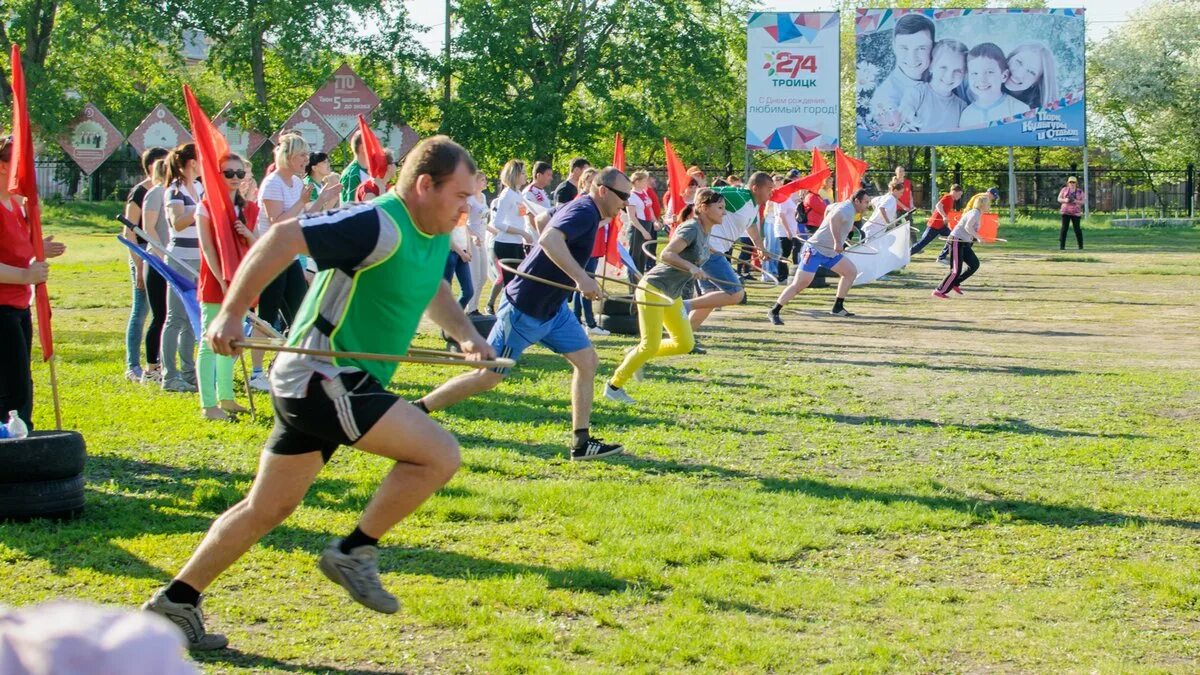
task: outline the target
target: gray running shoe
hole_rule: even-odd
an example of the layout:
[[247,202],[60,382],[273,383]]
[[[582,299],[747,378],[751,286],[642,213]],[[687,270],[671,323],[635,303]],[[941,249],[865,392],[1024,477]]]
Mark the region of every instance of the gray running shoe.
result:
[[190,650],[197,651],[208,651],[226,648],[228,640],[224,635],[209,633],[205,629],[203,616],[199,606],[170,602],[165,593],[165,589],[160,589],[140,608],[144,611],[152,612],[168,619],[183,632]]
[[193,393],[197,391],[197,388],[189,384],[181,378],[172,378],[163,382],[162,387],[163,390],[168,392],[183,393]]
[[369,608],[382,613],[391,614],[398,611],[399,605],[397,598],[382,587],[378,570],[378,547],[367,545],[356,547],[348,554],[342,553],[339,547],[342,539],[336,537],[327,547],[320,557],[318,563],[323,574],[332,581],[346,589],[354,600]]

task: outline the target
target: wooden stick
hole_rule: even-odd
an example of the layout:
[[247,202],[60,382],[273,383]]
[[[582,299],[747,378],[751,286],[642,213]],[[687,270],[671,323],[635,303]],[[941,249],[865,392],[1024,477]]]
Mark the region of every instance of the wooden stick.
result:
[[[674,305],[674,300],[654,290],[638,286],[629,280],[593,273],[588,274],[595,279],[607,280],[624,285],[635,291],[640,288],[648,294],[661,299],[664,302],[654,302],[638,301],[632,296],[628,298],[613,296],[608,297],[615,302],[665,308]],[[510,263],[518,263],[522,262],[514,259],[501,259],[496,262],[502,269],[511,274],[553,287],[569,291],[578,291],[576,287],[546,279],[519,270]]]
[[509,368],[515,366],[515,360],[506,358],[498,358],[491,360],[467,360],[464,355],[450,352],[438,352],[446,356],[427,356],[422,354],[414,356],[400,356],[387,354],[328,350],[289,346],[265,340],[244,339],[234,341],[232,346],[246,348],[332,358],[367,360],[398,363],[417,363],[471,367],[480,369]]
[[248,399],[248,405],[250,413],[252,417],[256,415],[253,394],[253,389],[250,383],[250,373],[245,358],[244,352],[239,355],[239,358],[243,372],[244,383]]
[[48,362],[49,366],[51,387],[56,424],[56,430],[62,431],[62,418],[60,398],[55,364],[56,360],[56,355],[52,355]]
[[[708,277],[702,280],[693,278],[693,281],[708,281],[726,288],[732,288],[736,291],[742,291],[744,286],[740,283],[736,283]],[[643,244],[643,252],[651,259],[657,263],[667,265],[681,271],[690,272],[689,270],[673,265],[668,262],[662,261],[649,251],[648,246],[654,243],[648,241]]]

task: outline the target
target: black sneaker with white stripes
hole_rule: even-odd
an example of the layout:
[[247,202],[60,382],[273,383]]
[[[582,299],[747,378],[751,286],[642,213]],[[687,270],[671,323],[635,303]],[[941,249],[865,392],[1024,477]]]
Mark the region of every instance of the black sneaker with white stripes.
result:
[[591,437],[585,444],[577,445],[572,449],[570,457],[572,461],[594,460],[623,453],[625,449],[620,444],[606,443],[599,438]]

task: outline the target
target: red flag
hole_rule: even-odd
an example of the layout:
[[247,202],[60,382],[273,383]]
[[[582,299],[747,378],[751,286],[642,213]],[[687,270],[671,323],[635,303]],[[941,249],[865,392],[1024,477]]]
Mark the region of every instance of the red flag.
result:
[[814,174],[821,170],[829,170],[829,166],[824,159],[822,154],[815,146],[812,150],[812,165],[811,172]]
[[[618,251],[619,239],[618,235],[621,228],[621,215],[612,217],[608,227],[607,242],[605,257],[607,264],[621,268],[623,264]],[[615,138],[613,166],[619,170],[625,173],[626,167],[625,151],[621,134],[616,133]]]
[[[14,43],[11,47],[12,88],[13,104],[12,127],[13,145],[8,190],[25,198],[24,209],[36,261],[45,261],[45,256],[34,160],[34,150],[26,87],[19,47]],[[50,361],[54,352],[51,321],[52,314],[46,283],[39,283],[35,288],[37,320],[40,344],[44,361]]]
[[770,197],[770,201],[777,203],[783,203],[792,195],[801,190],[818,191],[830,174],[829,168],[825,168],[790,182],[773,190]]
[[836,196],[839,201],[849,200],[861,186],[861,179],[865,174],[868,167],[867,162],[847,156],[840,147],[835,147],[836,185]]
[[[233,228],[237,216],[221,170],[222,160],[230,153],[227,142],[204,113],[189,87],[185,84],[183,89],[188,115],[200,165],[202,181],[206,188],[204,200],[214,235],[214,242],[221,265],[222,278],[229,284],[250,246]],[[255,224],[250,220],[247,225],[252,228]]]
[[664,137],[664,150],[667,168],[667,201],[674,216],[677,217],[682,212],[684,201],[683,195],[690,178],[684,165],[674,150],[670,142]]
[[363,149],[368,158],[367,172],[371,177],[382,180],[386,174],[388,166],[387,159],[381,144],[377,137],[368,125],[363,115],[358,114],[358,128],[363,141]]

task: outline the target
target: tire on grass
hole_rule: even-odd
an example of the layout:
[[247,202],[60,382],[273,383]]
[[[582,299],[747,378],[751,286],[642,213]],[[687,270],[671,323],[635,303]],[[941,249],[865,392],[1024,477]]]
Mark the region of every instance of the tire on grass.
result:
[[[476,330],[486,339],[491,331],[496,321],[495,315],[472,315],[467,318],[470,318]],[[446,343],[447,351],[458,352],[462,351],[459,345],[456,341],[443,331],[442,336]]]
[[0,521],[26,521],[38,518],[63,520],[77,517],[83,512],[85,499],[83,474],[69,478],[51,480],[4,484],[0,491]]
[[[86,446],[81,434],[71,431],[35,431],[23,439],[0,439],[0,484],[56,480],[74,477],[82,473],[86,455]],[[1,494],[6,488],[0,488]]]
[[636,316],[624,315],[610,315],[604,314],[599,317],[599,326],[615,334],[634,336],[639,336],[639,331],[638,320]]
[[[636,304],[632,303],[633,296],[629,294],[613,296],[604,299],[601,306],[601,314],[611,316],[634,316],[636,313]],[[624,302],[615,298],[625,298]]]

